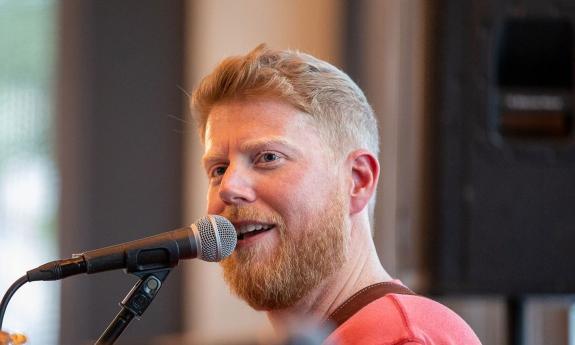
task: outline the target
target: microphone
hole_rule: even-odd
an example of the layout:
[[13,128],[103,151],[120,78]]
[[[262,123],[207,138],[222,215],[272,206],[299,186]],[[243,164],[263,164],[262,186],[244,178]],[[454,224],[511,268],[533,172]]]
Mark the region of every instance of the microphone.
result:
[[29,282],[44,280],[58,280],[74,275],[84,273],[89,274],[118,269],[125,269],[127,273],[136,273],[146,271],[166,269],[176,266],[180,259],[198,258],[205,261],[216,262],[221,260],[230,255],[235,248],[237,241],[237,235],[233,226],[226,218],[215,215],[209,215],[204,217],[187,227],[136,240],[129,242],[89,251],[79,254],[74,254],[71,259],[58,260],[47,263],[27,272],[26,276]]

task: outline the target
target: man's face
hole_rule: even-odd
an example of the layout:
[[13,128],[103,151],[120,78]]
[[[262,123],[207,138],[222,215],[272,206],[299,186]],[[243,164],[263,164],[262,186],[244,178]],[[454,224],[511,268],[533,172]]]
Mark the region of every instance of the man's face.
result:
[[322,141],[312,119],[289,104],[269,99],[231,101],[215,105],[210,114],[206,125],[204,165],[209,178],[208,213],[222,215],[231,220],[239,234],[237,247],[233,254],[222,262],[224,277],[234,291],[254,308],[267,310],[285,308],[294,304],[342,265],[345,259],[349,224],[347,224],[348,203],[345,197],[343,170],[339,164],[333,161],[331,152]]

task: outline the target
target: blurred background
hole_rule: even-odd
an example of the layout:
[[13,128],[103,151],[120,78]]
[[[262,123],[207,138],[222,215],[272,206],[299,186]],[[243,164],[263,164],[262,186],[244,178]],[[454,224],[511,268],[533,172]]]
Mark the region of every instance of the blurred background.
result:
[[[575,156],[573,102],[575,4],[570,0],[312,0],[128,0],[114,1],[0,0],[0,294],[29,269],[53,259],[174,229],[195,221],[205,213],[206,179],[198,161],[202,152],[189,112],[187,93],[224,57],[247,52],[263,41],[272,47],[303,50],[334,64],[348,73],[364,90],[380,121],[382,181],[379,187],[375,239],[380,257],[388,271],[420,294],[431,296],[451,307],[470,323],[484,344],[575,344],[575,270],[571,269],[575,261]],[[231,295],[221,279],[219,266],[197,260],[179,263],[142,320],[132,322],[117,344],[245,344],[270,338],[272,331],[264,315],[253,311]],[[60,282],[37,282],[23,286],[12,299],[3,328],[28,334],[31,344],[91,344],[119,311],[118,305],[137,279],[118,271],[89,276],[75,276]]]

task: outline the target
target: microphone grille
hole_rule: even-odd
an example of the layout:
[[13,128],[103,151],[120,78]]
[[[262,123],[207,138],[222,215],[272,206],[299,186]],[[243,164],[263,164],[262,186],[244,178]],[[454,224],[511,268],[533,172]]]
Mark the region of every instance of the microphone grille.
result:
[[200,239],[200,253],[198,253],[198,257],[202,260],[212,262],[220,261],[231,254],[235,248],[237,241],[237,235],[234,227],[226,218],[216,215],[209,215],[198,220],[195,224],[198,230]]

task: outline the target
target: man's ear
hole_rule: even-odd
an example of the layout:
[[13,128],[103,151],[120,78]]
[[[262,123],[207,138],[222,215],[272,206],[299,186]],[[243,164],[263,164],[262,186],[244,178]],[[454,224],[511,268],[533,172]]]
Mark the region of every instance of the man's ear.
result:
[[371,197],[375,192],[377,185],[379,176],[380,168],[378,160],[371,152],[364,150],[358,150],[351,152],[347,159],[348,166],[351,172],[350,205],[350,213],[353,214],[361,212],[368,204]]

